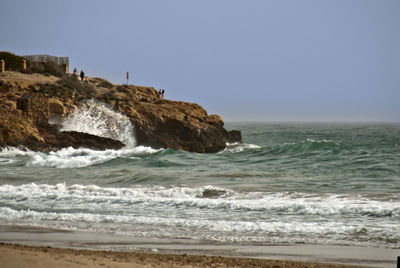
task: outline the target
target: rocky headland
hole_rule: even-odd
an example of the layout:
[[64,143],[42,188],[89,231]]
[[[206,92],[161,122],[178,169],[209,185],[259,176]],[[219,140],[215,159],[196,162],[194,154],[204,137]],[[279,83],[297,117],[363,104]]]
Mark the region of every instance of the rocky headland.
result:
[[0,149],[8,146],[21,147],[36,151],[51,151],[71,146],[75,148],[82,147],[101,150],[122,148],[125,144],[118,140],[75,131],[61,131],[59,123],[71,113],[77,110],[84,103],[89,100],[94,100],[105,105],[114,111],[127,116],[133,125],[137,144],[155,148],[167,148],[204,153],[219,151],[226,147],[227,142],[241,142],[241,131],[226,131],[222,117],[217,115],[208,115],[207,111],[197,104],[170,100],[161,98],[155,88],[131,85],[115,85],[102,78],[85,78],[84,82],[71,75],[59,77],[34,73],[28,74],[8,71],[0,74]]

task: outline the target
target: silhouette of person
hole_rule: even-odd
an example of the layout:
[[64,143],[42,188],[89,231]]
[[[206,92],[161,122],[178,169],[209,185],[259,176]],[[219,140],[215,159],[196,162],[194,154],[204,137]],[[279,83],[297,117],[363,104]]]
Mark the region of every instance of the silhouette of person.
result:
[[82,82],[84,80],[85,72],[84,74],[83,70],[81,70],[80,75]]

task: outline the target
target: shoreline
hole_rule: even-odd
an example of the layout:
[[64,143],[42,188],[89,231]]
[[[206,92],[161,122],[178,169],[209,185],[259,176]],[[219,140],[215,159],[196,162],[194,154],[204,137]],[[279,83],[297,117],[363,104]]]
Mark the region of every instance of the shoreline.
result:
[[59,248],[39,246],[29,246],[10,244],[0,244],[0,262],[10,268],[28,266],[32,268],[41,267],[113,267],[118,268],[131,267],[135,268],[140,267],[184,267],[188,268],[193,267],[275,267],[273,268],[286,267],[303,268],[307,267],[324,268],[360,268],[361,266],[321,263],[292,261],[290,260],[272,260],[232,257],[204,255],[173,254],[142,252],[128,252],[93,250],[79,250],[67,248]]
[[[47,256],[49,251],[54,252],[54,259],[74,259],[73,256],[79,255],[82,262],[97,265],[92,259],[105,258],[106,263],[115,260],[123,263],[128,260],[139,265],[134,267],[155,267],[142,265],[147,264],[158,265],[162,264],[166,267],[204,267],[212,263],[218,263],[224,267],[310,267],[339,267],[395,267],[397,258],[400,253],[399,249],[375,248],[329,245],[262,244],[220,243],[182,239],[165,239],[143,238],[102,233],[75,231],[66,231],[32,227],[0,226],[0,261],[10,254],[34,255],[31,262],[40,261],[34,256],[43,254]],[[110,267],[126,267],[115,265]],[[158,263],[151,262],[154,258]],[[142,259],[148,260],[143,264]],[[82,267],[80,266],[67,266],[71,267]]]
[[196,267],[275,267],[273,268],[286,267],[303,268],[307,267],[324,268],[359,268],[363,266],[357,266],[325,263],[302,262],[286,260],[272,260],[231,257],[203,255],[175,254],[169,254],[142,252],[126,252],[94,250],[79,250],[67,248],[59,248],[39,246],[29,246],[10,244],[0,244],[0,262],[9,268],[20,267],[28,267],[32,268],[47,267],[71,267],[75,268],[82,267],[109,267],[122,268],[129,267],[133,268],[146,267],[183,267],[187,268]]

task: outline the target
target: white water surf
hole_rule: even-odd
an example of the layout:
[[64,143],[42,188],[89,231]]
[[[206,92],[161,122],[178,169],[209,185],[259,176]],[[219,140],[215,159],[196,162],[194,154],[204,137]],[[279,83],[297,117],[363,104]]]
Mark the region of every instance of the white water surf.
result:
[[134,126],[128,117],[112,110],[104,104],[94,100],[90,100],[83,104],[75,111],[70,114],[62,123],[61,131],[74,131],[86,133],[102,137],[110,138],[121,141],[127,148],[132,148],[136,146],[136,139],[134,133]]

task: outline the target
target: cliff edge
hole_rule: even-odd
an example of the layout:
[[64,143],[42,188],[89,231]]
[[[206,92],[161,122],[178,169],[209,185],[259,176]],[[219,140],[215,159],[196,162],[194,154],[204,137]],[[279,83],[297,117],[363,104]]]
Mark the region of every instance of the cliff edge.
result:
[[85,78],[84,82],[69,74],[60,78],[52,76],[39,74],[24,74],[17,72],[5,72],[0,74],[0,147],[13,146],[23,146],[34,151],[49,151],[71,146],[76,148],[83,147],[102,150],[107,149],[118,149],[124,146],[122,142],[117,140],[74,131],[60,131],[59,123],[80,107],[85,102],[92,100],[103,103],[113,110],[128,117],[134,126],[137,145],[143,145],[155,148],[168,148],[203,153],[219,151],[226,147],[226,142],[241,142],[241,131],[227,131],[224,127],[223,118],[217,115],[210,115],[198,104],[162,99],[154,88],[130,85],[115,85],[102,78]]

